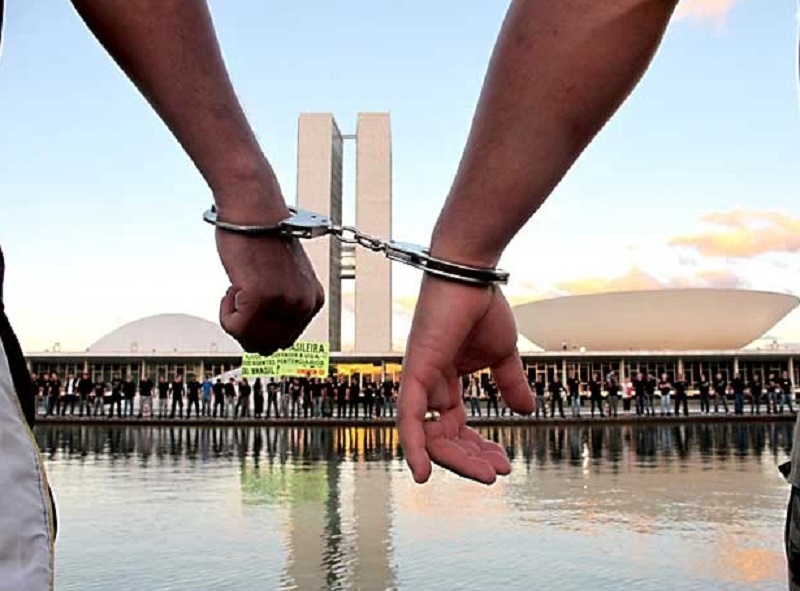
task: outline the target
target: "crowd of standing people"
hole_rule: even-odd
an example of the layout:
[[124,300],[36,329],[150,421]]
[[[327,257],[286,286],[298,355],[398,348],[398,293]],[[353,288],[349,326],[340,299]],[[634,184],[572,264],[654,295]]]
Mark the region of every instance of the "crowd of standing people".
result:
[[258,377],[251,383],[247,377],[213,378],[207,374],[202,382],[190,374],[186,380],[180,374],[170,381],[162,374],[155,383],[149,375],[142,376],[138,383],[128,374],[125,379],[115,375],[109,383],[97,375],[93,380],[87,371],[79,376],[70,373],[62,380],[58,374],[43,375],[31,374],[32,382],[38,393],[39,412],[46,416],[68,416],[88,417],[185,418],[197,417],[216,418],[311,418],[332,417],[343,419],[394,417],[400,384],[389,377],[380,382],[368,377],[363,378],[340,376],[325,379],[288,377],[262,379]]
[[[180,374],[170,381],[162,374],[155,383],[150,376],[143,376],[137,383],[130,374],[123,379],[116,375],[109,383],[98,376],[93,379],[86,372],[78,376],[69,373],[63,380],[56,374],[31,376],[38,393],[40,413],[46,416],[74,416],[186,418],[197,417],[313,418],[330,417],[342,419],[394,417],[400,382],[389,378],[375,382],[371,377],[341,376],[327,378],[273,377],[251,381],[245,377],[213,378],[208,374],[202,382],[190,374],[186,380]],[[729,415],[731,398],[734,415],[743,415],[748,401],[751,414],[761,414],[762,406],[767,414],[794,413],[793,383],[786,370],[780,375],[770,373],[765,381],[756,373],[748,381],[738,372],[729,381],[719,372],[710,379],[703,375],[692,385],[679,373],[673,380],[665,373],[658,379],[650,374],[638,373],[626,382],[620,381],[615,371],[602,378],[596,371],[588,381],[583,381],[571,370],[564,382],[557,373],[549,381],[542,377],[530,383],[535,399],[535,418],[565,418],[565,404],[574,419],[580,417],[585,402],[589,403],[591,417],[617,417],[621,411],[643,416],[689,416],[688,403],[690,396],[699,399],[701,414],[724,412]],[[495,382],[488,374],[465,376],[463,383],[463,402],[472,416],[489,416],[502,417],[513,414],[506,406]]]
[[[589,401],[591,417],[618,417],[622,405],[622,412],[631,412],[638,416],[670,416],[689,415],[689,396],[696,396],[700,402],[700,414],[710,414],[712,402],[716,415],[722,407],[723,413],[730,414],[729,399],[733,399],[734,415],[745,415],[745,404],[749,401],[751,414],[761,414],[762,404],[767,414],[783,414],[784,408],[794,414],[794,386],[787,370],[780,374],[770,373],[765,381],[757,372],[748,381],[737,371],[729,382],[721,373],[716,373],[711,380],[702,374],[696,383],[690,384],[681,373],[673,379],[663,372],[658,380],[653,374],[639,372],[624,384],[614,371],[603,378],[596,371],[588,381],[581,381],[574,371],[570,371],[565,383],[557,373],[548,380],[541,376],[530,384],[535,397],[535,416],[546,418],[565,417],[564,406],[566,402],[574,419],[580,417],[584,401]],[[472,416],[481,416],[485,404],[486,416],[506,416],[507,411],[495,383],[489,376],[467,376],[463,384],[463,399]]]

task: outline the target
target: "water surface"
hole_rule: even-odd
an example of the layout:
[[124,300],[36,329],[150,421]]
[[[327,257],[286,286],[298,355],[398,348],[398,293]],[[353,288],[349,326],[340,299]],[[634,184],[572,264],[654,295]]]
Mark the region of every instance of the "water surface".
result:
[[292,589],[424,590],[428,589],[579,590],[768,590],[784,588],[783,527],[787,486],[776,470],[791,448],[792,424],[733,424],[666,426],[487,427],[482,431],[508,448],[515,472],[490,488],[472,484],[436,469],[429,485],[414,485],[405,468],[396,432],[389,428],[120,427],[40,426],[37,432],[58,502],[60,522],[56,562],[58,591],[172,591]]

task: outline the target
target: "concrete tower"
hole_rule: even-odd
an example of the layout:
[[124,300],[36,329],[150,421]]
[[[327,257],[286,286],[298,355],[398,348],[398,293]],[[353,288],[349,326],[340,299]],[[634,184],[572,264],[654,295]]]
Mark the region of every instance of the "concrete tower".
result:
[[[356,225],[360,230],[369,234],[387,239],[391,237],[392,169],[390,118],[389,113],[360,113],[357,120]],[[355,262],[356,279],[355,298],[355,351],[378,353],[392,351],[392,281],[391,262],[381,255],[358,247]]]
[[[332,114],[302,114],[299,119],[298,140],[297,189],[297,207],[328,216],[337,224],[342,224],[342,184],[343,138]],[[325,237],[303,242],[315,271],[326,292],[326,304],[310,324],[300,339],[329,342],[332,351],[341,351],[341,246],[338,241]]]

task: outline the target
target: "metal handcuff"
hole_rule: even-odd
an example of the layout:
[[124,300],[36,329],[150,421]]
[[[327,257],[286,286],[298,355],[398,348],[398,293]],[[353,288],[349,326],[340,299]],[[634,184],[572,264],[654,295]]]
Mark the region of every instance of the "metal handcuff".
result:
[[473,267],[444,260],[431,256],[427,247],[390,240],[386,241],[361,232],[354,227],[334,224],[331,219],[319,214],[296,208],[289,208],[291,215],[276,225],[266,226],[256,226],[234,224],[218,219],[216,208],[213,206],[203,214],[204,221],[226,231],[252,236],[280,236],[307,239],[330,236],[342,243],[361,246],[375,252],[384,254],[387,259],[405,264],[436,276],[463,283],[475,285],[494,285],[507,284],[509,276],[507,272],[498,269]]

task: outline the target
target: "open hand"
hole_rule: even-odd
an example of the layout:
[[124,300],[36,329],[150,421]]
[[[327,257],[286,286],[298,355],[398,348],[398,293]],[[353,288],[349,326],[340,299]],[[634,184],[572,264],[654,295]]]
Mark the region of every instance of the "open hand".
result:
[[[511,468],[506,454],[500,446],[484,439],[474,430],[466,426],[466,411],[462,402],[461,376],[490,367],[503,399],[511,409],[521,414],[530,414],[534,409],[534,400],[525,376],[516,344],[518,336],[512,311],[499,288],[466,286],[427,275],[424,279],[407,345],[398,408],[398,427],[405,456],[414,478],[419,483],[427,482],[434,462],[466,478],[487,484],[493,483],[498,475],[507,475]],[[430,410],[440,411],[440,421],[424,422],[425,413]]]

